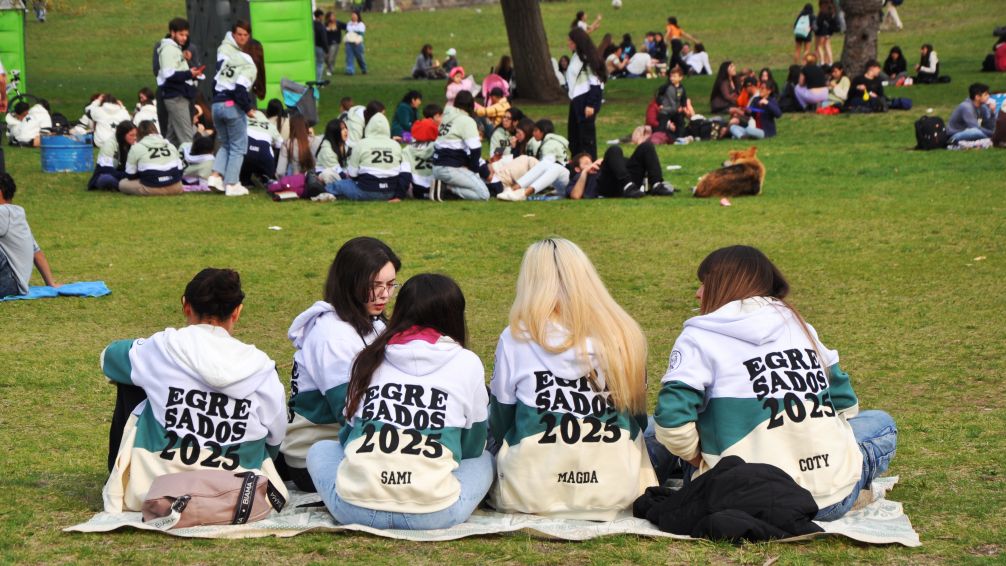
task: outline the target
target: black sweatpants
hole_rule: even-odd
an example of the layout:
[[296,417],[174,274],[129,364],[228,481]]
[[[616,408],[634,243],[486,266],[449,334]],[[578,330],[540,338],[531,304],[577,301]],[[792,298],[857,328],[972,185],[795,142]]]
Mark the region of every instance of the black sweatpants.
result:
[[108,465],[109,472],[111,472],[118,454],[125,425],[136,406],[147,399],[145,392],[141,387],[116,383],[117,389],[116,401],[109,432]]
[[611,146],[606,150],[598,179],[598,194],[607,198],[621,197],[626,184],[632,182],[642,189],[644,184],[644,179],[648,178],[651,185],[663,181],[661,167],[655,148],[651,142],[647,141],[638,146],[631,156],[626,159],[620,146]]
[[570,148],[572,157],[584,152],[590,154],[592,160],[596,160],[597,156],[596,131],[596,113],[594,116],[578,121],[574,103],[572,101],[569,106],[568,125],[568,139],[570,143]]

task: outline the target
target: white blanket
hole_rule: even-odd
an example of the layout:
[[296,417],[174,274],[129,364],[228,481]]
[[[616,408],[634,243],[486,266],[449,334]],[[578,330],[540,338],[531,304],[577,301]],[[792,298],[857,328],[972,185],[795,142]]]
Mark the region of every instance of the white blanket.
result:
[[[303,506],[320,503],[318,495],[291,490],[289,502],[282,512],[261,521],[244,525],[205,526],[163,531],[168,535],[196,538],[227,538],[290,537],[306,532],[361,531],[384,537],[414,541],[444,541],[473,536],[522,531],[541,538],[577,541],[609,535],[630,534],[642,536],[690,540],[690,537],[662,532],[646,520],[636,519],[627,513],[610,522],[598,522],[558,519],[518,514],[506,514],[480,510],[464,523],[448,529],[423,531],[383,530],[357,525],[338,525],[323,506]],[[921,546],[920,541],[900,503],[888,500],[883,497],[898,481],[897,477],[875,479],[872,493],[860,501],[872,501],[868,505],[856,507],[840,520],[819,523],[825,532],[787,539],[782,542],[836,535],[871,544],[900,544],[907,547]],[[64,531],[90,533],[107,532],[126,527],[144,530],[159,530],[143,522],[140,512],[98,513],[85,523],[63,529]]]

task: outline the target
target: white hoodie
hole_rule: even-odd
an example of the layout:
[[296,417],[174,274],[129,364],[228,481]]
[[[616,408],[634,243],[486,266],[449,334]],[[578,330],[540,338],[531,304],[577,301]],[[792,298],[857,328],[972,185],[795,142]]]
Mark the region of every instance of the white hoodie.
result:
[[353,327],[339,318],[332,305],[324,301],[318,301],[294,319],[288,332],[288,337],[296,349],[291,376],[291,394],[289,402],[289,425],[281,449],[287,464],[295,468],[306,468],[306,453],[316,441],[337,439],[341,424],[345,421],[344,410],[345,396],[353,363],[361,350],[383,332],[386,323],[375,319],[372,331],[361,337]]
[[102,370],[110,380],[143,388],[148,400],[137,407],[126,426],[115,465],[103,492],[106,511],[139,510],[152,481],[162,474],[203,469],[250,471],[266,475],[285,497],[286,492],[271,460],[284,436],[286,427],[283,388],[276,373],[274,362],[263,352],[230,336],[223,328],[207,325],[194,325],[179,329],[169,328],[148,338],[114,342],[102,352]]
[[[554,355],[532,340],[516,338],[508,326],[501,335],[497,347],[494,373],[491,383],[491,430],[500,448],[497,457],[497,479],[489,495],[497,510],[592,520],[612,520],[618,512],[627,509],[646,488],[657,483],[645,446],[642,432],[646,425],[646,415],[633,415],[614,409],[591,342],[587,343],[586,361],[572,348]],[[559,346],[566,340],[567,332],[558,325],[552,325],[547,342]],[[586,375],[596,371],[596,389]]]
[[451,339],[432,330],[414,328],[393,338],[386,350],[385,360],[374,373],[366,393],[341,436],[346,455],[337,472],[336,487],[339,497],[352,504],[369,509],[407,513],[429,513],[447,508],[460,497],[460,484],[452,474],[462,459],[480,457],[485,447],[488,412],[483,365],[477,356]]
[[657,439],[673,453],[688,461],[701,454],[702,460],[698,473],[705,472],[726,456],[737,455],[747,462],[771,464],[787,472],[801,486],[809,490],[821,508],[846,498],[861,475],[862,455],[846,417],[854,416],[859,408],[848,377],[838,366],[838,353],[821,344],[814,329],[807,324],[810,340],[793,312],[781,302],[771,298],[757,297],[728,303],[712,313],[688,319],[674,346],[658,399],[655,415]]

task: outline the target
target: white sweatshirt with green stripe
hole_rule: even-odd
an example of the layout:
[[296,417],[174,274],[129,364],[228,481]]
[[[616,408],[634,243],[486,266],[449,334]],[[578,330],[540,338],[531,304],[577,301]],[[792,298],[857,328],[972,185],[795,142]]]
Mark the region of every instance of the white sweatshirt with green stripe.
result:
[[[494,373],[490,386],[490,430],[498,446],[496,481],[490,493],[491,502],[499,511],[528,513],[586,520],[612,520],[618,512],[627,509],[646,488],[657,483],[643,439],[647,415],[634,415],[615,409],[590,341],[585,360],[572,348],[554,355],[538,344],[515,336],[510,326],[501,335],[497,347]],[[556,324],[550,331],[548,343],[558,345],[565,342],[568,333]],[[596,370],[595,389],[587,375]]]
[[407,513],[429,513],[447,508],[460,497],[460,484],[452,473],[463,459],[481,457],[486,444],[488,405],[483,366],[477,355],[447,337],[428,329],[413,329],[393,338],[386,350],[385,360],[375,372],[355,413],[340,434],[346,457],[337,470],[336,489],[339,497],[352,504],[369,509]]
[[207,325],[194,325],[179,329],[169,328],[148,338],[113,342],[102,352],[101,363],[104,374],[112,381],[143,388],[148,400],[138,406],[127,423],[113,469],[103,491],[105,512],[139,511],[153,479],[164,474],[200,470],[252,471],[266,476],[285,497],[286,491],[272,461],[286,431],[283,388],[276,373],[275,364],[265,353],[232,337],[223,328]]
[[668,370],[663,378],[655,415],[657,439],[673,453],[688,461],[701,455],[700,474],[715,466],[720,459],[736,454],[747,462],[770,464],[782,469],[813,495],[821,509],[847,497],[861,476],[862,456],[847,418],[858,413],[858,403],[847,374],[840,369],[838,353],[822,345],[813,327],[807,326],[813,341],[808,338],[792,310],[776,299],[758,297],[730,302],[714,312],[688,319],[672,350]]
[[344,420],[345,397],[351,369],[357,355],[385,329],[383,320],[375,320],[372,331],[362,336],[349,324],[340,319],[333,306],[325,301],[318,301],[295,318],[288,332],[288,337],[296,349],[292,368],[287,433],[281,447],[286,463],[293,468],[306,468],[306,455],[311,446],[319,440],[337,440],[341,424]]

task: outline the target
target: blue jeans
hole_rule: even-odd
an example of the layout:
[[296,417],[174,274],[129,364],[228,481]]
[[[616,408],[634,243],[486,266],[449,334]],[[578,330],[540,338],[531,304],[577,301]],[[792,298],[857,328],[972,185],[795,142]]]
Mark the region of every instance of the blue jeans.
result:
[[1,249],[0,251],[0,298],[22,294],[20,288],[18,279],[11,266],[7,257]]
[[314,49],[315,53],[315,57],[316,81],[321,82],[324,78],[323,74],[326,62],[326,50],[316,45]]
[[815,521],[832,521],[840,518],[851,509],[859,495],[860,489],[869,488],[873,480],[887,470],[896,452],[897,429],[893,418],[883,410],[863,411],[848,421],[851,426],[863,456],[862,475],[850,494],[843,500],[819,510],[815,517]]
[[247,115],[236,105],[228,105],[224,102],[217,102],[212,105],[213,121],[219,147],[214,160],[213,171],[223,175],[224,183],[229,185],[238,184],[240,179],[240,173],[248,145],[247,128]]
[[960,141],[977,141],[982,139],[989,138],[989,136],[979,128],[968,128],[950,136],[949,141],[951,143],[956,143]]
[[464,200],[476,200],[487,201],[489,197],[489,191],[485,183],[477,174],[466,168],[460,167],[445,167],[433,165],[432,172],[434,179],[441,181],[454,193]]
[[339,441],[325,440],[316,443],[308,450],[307,467],[319,494],[333,517],[341,524],[355,524],[384,529],[424,530],[449,528],[467,520],[487,494],[495,477],[495,460],[488,451],[476,458],[464,459],[452,473],[461,485],[461,492],[458,500],[445,509],[429,513],[402,513],[369,509],[351,504],[340,498],[336,491],[336,480],[338,469],[346,454]]
[[[663,485],[666,480],[669,479],[676,469],[683,466],[689,465],[673,454],[662,444],[657,439],[655,435],[655,423],[654,419],[651,415],[648,419],[648,425],[644,432],[644,443],[646,447],[651,464],[653,467],[657,477],[658,485]],[[687,482],[687,475],[685,478]]]
[[325,190],[330,193],[342,199],[354,201],[368,201],[389,200],[395,197],[394,192],[372,191],[368,191],[361,188],[351,179],[341,179],[326,185]]
[[747,126],[743,127],[735,124],[729,126],[729,130],[732,137],[736,139],[742,139],[746,138],[753,139],[763,139],[765,136],[764,131],[754,126]]
[[364,45],[362,42],[357,44],[346,42],[344,46],[346,61],[346,75],[353,75],[355,71],[354,68],[354,60],[358,63],[363,74],[367,73],[366,63],[364,57]]

